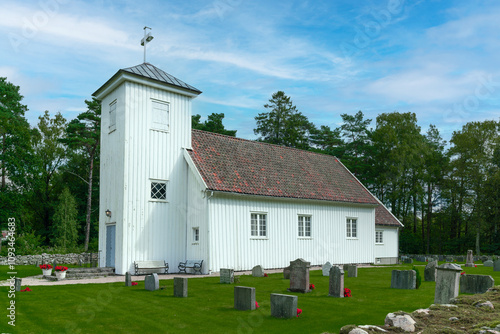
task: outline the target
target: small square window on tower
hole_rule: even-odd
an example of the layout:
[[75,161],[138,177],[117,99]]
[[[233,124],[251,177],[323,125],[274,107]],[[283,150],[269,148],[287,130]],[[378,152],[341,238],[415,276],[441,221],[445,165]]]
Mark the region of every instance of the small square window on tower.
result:
[[166,195],[167,191],[167,182],[165,181],[151,181],[151,199],[154,200],[166,201],[167,197]]

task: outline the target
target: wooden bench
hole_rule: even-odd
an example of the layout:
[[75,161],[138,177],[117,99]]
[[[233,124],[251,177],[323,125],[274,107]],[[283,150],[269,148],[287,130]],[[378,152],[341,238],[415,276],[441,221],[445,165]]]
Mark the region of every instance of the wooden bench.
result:
[[179,269],[179,273],[186,273],[186,269],[189,268],[194,270],[194,274],[198,273],[201,274],[203,260],[187,260],[184,262],[180,262],[178,267]]
[[135,275],[139,275],[139,271],[150,270],[163,269],[165,270],[165,274],[168,274],[169,264],[164,261],[159,260],[161,261],[134,261],[135,273]]

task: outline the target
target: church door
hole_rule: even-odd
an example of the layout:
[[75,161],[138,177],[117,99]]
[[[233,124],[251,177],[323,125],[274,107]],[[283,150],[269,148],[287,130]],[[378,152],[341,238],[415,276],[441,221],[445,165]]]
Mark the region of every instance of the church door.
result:
[[108,225],[106,228],[106,267],[115,267],[115,241],[116,225]]

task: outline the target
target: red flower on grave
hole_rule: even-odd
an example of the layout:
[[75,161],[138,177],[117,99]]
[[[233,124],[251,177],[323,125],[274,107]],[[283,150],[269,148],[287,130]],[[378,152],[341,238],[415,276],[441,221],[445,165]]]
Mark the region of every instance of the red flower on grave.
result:
[[314,284],[310,284],[309,287],[310,290],[314,290],[315,288]]
[[466,272],[461,272],[461,275],[464,275],[465,273]]
[[62,266],[56,266],[55,269],[55,271],[64,271],[68,270],[68,267]]
[[351,292],[351,290],[347,288],[344,288],[344,297],[352,297]]
[[258,302],[256,300],[255,305],[256,310],[258,308],[259,308]]
[[24,292],[31,292],[32,290],[28,287],[27,287],[24,289],[19,291]]
[[133,286],[138,285],[138,283],[136,282],[131,282],[132,287]]
[[264,277],[268,277],[267,273],[264,273]]
[[49,264],[45,264],[38,266],[43,270],[52,269],[53,266]]
[[477,267],[477,265],[474,266]]
[[302,313],[302,309],[297,308],[297,317],[300,317],[298,316]]

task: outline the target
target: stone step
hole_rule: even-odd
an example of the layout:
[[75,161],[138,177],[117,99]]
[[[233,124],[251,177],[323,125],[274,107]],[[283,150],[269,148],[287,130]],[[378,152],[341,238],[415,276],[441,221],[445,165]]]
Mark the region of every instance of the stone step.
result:
[[67,270],[67,274],[72,273],[85,273],[104,274],[114,274],[114,268],[106,267],[93,267],[89,268],[83,267],[79,267],[81,268],[70,268]]

